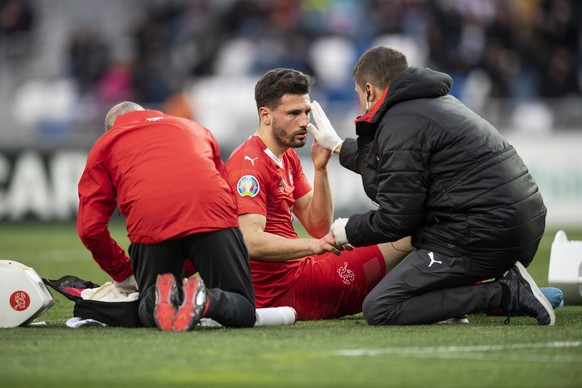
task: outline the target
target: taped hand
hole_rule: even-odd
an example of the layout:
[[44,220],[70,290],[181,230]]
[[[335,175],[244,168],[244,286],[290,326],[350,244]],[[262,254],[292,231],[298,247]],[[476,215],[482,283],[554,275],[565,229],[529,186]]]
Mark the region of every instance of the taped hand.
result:
[[[336,243],[343,246],[349,244],[346,233],[345,228],[347,223],[349,219],[347,218],[339,218],[335,220],[331,227],[331,231],[335,239]],[[350,250],[352,249],[347,249]]]

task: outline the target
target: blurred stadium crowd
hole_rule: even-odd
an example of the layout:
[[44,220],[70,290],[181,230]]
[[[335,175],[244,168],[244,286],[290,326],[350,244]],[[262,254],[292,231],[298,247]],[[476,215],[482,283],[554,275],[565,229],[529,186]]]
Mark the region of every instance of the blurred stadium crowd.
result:
[[380,44],[394,45],[406,52],[412,65],[426,66],[449,73],[455,79],[453,94],[504,130],[543,132],[551,130],[578,130],[582,122],[582,1],[571,0],[107,0],[0,0],[0,143],[2,148],[20,145],[43,144],[51,146],[88,145],[101,133],[103,113],[114,103],[126,99],[137,101],[147,106],[195,118],[215,132],[220,141],[228,141],[237,130],[248,136],[256,125],[252,88],[259,75],[272,67],[292,67],[314,75],[318,81],[312,93],[330,113],[341,131],[348,131],[357,112],[351,69],[357,58],[368,48]]

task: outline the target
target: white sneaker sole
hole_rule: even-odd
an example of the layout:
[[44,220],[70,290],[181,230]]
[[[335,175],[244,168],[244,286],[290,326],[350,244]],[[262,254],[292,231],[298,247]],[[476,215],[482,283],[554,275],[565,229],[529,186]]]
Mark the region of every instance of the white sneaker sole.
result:
[[529,284],[531,290],[535,297],[544,307],[548,313],[550,317],[550,321],[549,326],[553,326],[556,320],[555,313],[553,308],[533,279],[529,274],[524,266],[518,261],[515,265],[519,272],[521,277]]
[[450,318],[436,323],[439,324],[469,324],[469,321],[467,317],[460,317],[456,318]]

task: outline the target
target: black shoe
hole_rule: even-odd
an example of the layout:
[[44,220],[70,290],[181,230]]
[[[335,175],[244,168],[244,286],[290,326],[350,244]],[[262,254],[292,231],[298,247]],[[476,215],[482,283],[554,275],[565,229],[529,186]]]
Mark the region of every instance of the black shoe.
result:
[[539,325],[554,325],[555,321],[555,315],[554,310],[549,302],[521,263],[517,262],[514,267],[510,268],[504,276],[497,281],[509,291],[510,297],[509,302],[507,306],[501,306],[505,308],[508,316],[525,315],[533,317],[537,319]]

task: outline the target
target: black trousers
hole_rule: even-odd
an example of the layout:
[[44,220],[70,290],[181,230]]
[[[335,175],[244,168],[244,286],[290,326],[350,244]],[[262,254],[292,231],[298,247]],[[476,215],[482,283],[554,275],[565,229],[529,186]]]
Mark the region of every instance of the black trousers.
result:
[[[499,307],[501,299],[501,286],[495,282],[475,285],[475,283],[486,279],[466,276],[467,257],[450,257],[423,249],[417,249],[412,252],[399,264],[381,280],[379,284],[368,294],[363,303],[363,314],[370,325],[400,325],[429,324],[475,312],[482,312],[491,307]],[[507,263],[507,267],[493,269],[490,278],[501,276],[514,263]]]
[[153,315],[155,304],[155,285],[158,274],[171,273],[176,277],[181,296],[181,280],[184,276],[184,260],[192,260],[207,288],[208,308],[205,317],[213,319],[226,327],[252,327],[255,322],[255,296],[251,278],[248,252],[239,228],[230,228],[217,231],[190,235],[185,237],[167,240],[156,244],[130,244],[129,255],[140,293],[139,317],[143,325],[147,327],[155,326]]

